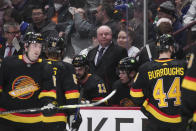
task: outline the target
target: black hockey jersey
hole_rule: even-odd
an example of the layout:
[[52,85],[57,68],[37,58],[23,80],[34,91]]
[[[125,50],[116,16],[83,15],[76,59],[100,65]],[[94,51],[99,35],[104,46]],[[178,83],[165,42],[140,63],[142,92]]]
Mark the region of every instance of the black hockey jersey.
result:
[[172,59],[160,59],[149,62],[148,62],[141,66],[137,75],[135,79],[135,82],[133,86],[130,91],[130,95],[131,95],[135,104],[143,107],[142,109],[144,112],[147,111],[149,115],[148,117],[164,122],[173,123],[180,123],[181,119],[179,109],[180,104],[181,106],[181,81],[184,75],[186,65],[186,61],[179,61]]
[[107,93],[104,82],[103,81],[100,77],[94,74],[87,74],[87,78],[86,76],[85,82],[84,80],[83,83],[78,83],[78,84],[81,90],[81,88],[83,88],[83,92],[82,99],[87,100],[91,102],[95,102],[100,100],[104,98],[107,94]]
[[194,131],[196,131],[196,105],[195,101],[196,97],[196,48],[194,48],[194,52],[191,55],[188,65],[188,69],[183,80],[182,85],[182,117],[184,122],[187,123],[190,118],[193,118],[194,126],[193,125]]
[[[39,99],[45,103],[49,103],[55,101],[57,102],[58,106],[65,105],[70,105],[77,104],[79,96],[80,96],[78,88],[76,84],[76,80],[73,75],[74,74],[74,70],[71,64],[66,63],[61,61],[57,61],[48,59],[48,60],[44,62],[44,66],[45,70],[48,70],[48,77],[49,75],[52,79],[52,85],[54,86],[46,87],[42,88],[41,92],[39,96]],[[59,111],[52,117],[57,117],[56,122],[59,118],[58,117],[61,116],[62,116],[62,121],[67,122],[67,114],[68,112],[63,111]],[[75,113],[75,110],[70,110],[69,114],[70,113]],[[54,120],[53,122],[55,122],[55,119]],[[64,115],[65,118],[63,118]]]
[[116,89],[117,89],[117,91],[115,95],[110,99],[112,99],[111,102],[112,106],[121,106],[126,107],[131,106],[135,106],[132,101],[130,95],[130,87],[132,87],[127,84],[123,84],[120,80],[117,80],[113,85],[113,90]]
[[[36,63],[32,64],[28,64],[23,61],[23,57],[24,56],[20,55],[18,56],[14,56],[8,57],[3,60],[2,65],[0,69],[0,111],[13,110],[21,109],[36,108],[40,108],[41,106],[40,100],[38,98],[41,88],[46,86],[47,87],[52,86],[48,83],[49,79],[50,78],[44,77],[44,72],[42,64],[42,59],[39,59]],[[0,115],[0,118],[3,118],[14,122],[25,123],[36,123],[42,121],[42,114],[39,112],[36,112],[32,113],[14,113],[7,115]]]

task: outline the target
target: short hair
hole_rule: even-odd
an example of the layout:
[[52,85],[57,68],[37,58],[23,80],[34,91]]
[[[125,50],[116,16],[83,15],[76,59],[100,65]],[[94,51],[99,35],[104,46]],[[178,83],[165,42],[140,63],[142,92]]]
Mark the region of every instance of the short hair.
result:
[[41,9],[44,15],[45,13],[46,15],[46,11],[43,5],[36,5],[32,7],[32,11],[31,12],[33,12],[33,10],[37,9]]
[[109,18],[113,18],[114,14],[113,15],[114,9],[115,8],[113,8],[108,4],[105,3],[100,5],[101,6],[101,10],[106,12],[106,13]]
[[165,34],[172,33],[173,29],[172,25],[170,23],[166,22],[164,22],[160,23],[161,24],[157,27],[158,29],[158,34],[160,35]]
[[132,38],[132,40],[136,40],[135,39],[136,34],[135,33],[132,29],[128,28],[126,29],[122,29],[118,32],[123,31],[127,34],[128,37]]
[[19,25],[20,24],[14,21],[10,21],[12,22],[8,22],[4,23],[3,28],[3,32],[8,32],[10,26],[11,27],[18,27]]

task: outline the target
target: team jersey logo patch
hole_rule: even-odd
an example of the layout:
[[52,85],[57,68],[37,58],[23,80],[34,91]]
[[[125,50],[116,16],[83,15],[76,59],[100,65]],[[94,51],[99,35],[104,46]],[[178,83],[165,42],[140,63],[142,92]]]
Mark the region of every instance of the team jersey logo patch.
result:
[[9,96],[10,95],[15,98],[18,97],[16,98],[23,99],[28,99],[33,96],[34,92],[38,90],[39,90],[39,86],[37,82],[36,84],[35,82],[31,77],[25,76],[19,76],[21,77],[17,77],[14,81],[12,85],[12,91],[9,92]]

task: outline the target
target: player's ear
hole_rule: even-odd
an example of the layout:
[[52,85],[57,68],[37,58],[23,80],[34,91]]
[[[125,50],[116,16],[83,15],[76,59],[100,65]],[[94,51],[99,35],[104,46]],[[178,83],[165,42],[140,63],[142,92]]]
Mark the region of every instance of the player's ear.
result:
[[134,78],[136,74],[136,71],[131,71],[129,74],[130,79],[131,78]]
[[174,47],[172,46],[170,46],[170,51],[173,52],[174,52]]
[[28,44],[26,42],[24,45],[25,52],[27,52],[27,48]]

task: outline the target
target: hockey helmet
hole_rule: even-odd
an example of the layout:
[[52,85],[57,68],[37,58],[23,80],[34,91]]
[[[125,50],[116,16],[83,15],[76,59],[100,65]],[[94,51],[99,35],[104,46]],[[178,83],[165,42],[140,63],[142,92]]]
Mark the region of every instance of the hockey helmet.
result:
[[87,60],[85,55],[77,55],[73,58],[72,65],[75,67],[86,66],[87,64]]
[[137,60],[133,57],[128,57],[121,59],[118,64],[118,70],[123,70],[127,72],[130,72],[134,70],[137,70],[138,65]]
[[65,44],[64,39],[60,37],[51,37],[47,39],[47,47],[46,47],[48,50],[48,52],[53,53],[62,53],[63,49],[64,51]]
[[161,50],[169,49],[170,46],[175,46],[175,41],[172,35],[168,34],[164,34],[160,36],[157,41],[157,45],[160,51]]
[[28,47],[30,45],[28,44],[33,44],[37,43],[44,44],[45,41],[44,40],[41,34],[39,33],[31,32],[27,32],[26,35],[25,35],[23,40],[25,44],[26,43]]

